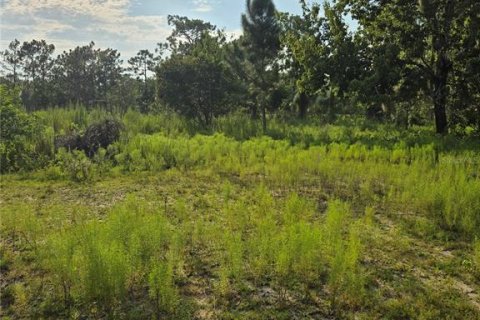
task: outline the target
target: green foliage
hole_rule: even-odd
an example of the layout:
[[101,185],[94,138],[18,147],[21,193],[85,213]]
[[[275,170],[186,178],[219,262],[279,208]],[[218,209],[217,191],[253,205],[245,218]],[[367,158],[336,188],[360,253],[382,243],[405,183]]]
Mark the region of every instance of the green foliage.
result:
[[94,171],[93,164],[83,151],[76,150],[69,152],[62,148],[57,155],[57,160],[61,169],[72,181],[79,182],[83,182],[92,180],[94,175]]
[[[277,209],[269,192],[264,186],[256,190],[256,206],[246,204],[230,209],[234,212],[228,216],[228,220],[236,219],[237,223],[227,222],[219,247],[219,262],[217,290],[220,297],[231,297],[236,288],[242,288],[242,284],[252,276],[256,284],[276,286],[281,290],[303,289],[316,285],[324,279],[322,275],[329,274],[328,283],[335,298],[342,298],[347,305],[355,306],[361,303],[364,287],[362,272],[359,263],[362,252],[359,234],[361,224],[350,224],[349,209],[347,205],[338,201],[331,201],[326,221],[322,223],[315,220],[315,209],[311,204],[295,194],[290,195]],[[238,222],[243,214],[247,214],[246,224]]]
[[116,303],[126,296],[127,288],[126,283],[129,272],[130,266],[126,264],[128,257],[121,243],[103,238],[103,236],[95,226],[87,226],[80,235],[81,246],[77,252],[78,256],[77,268],[80,267],[78,277],[77,284],[81,284],[81,296],[88,301],[96,301],[110,308]]
[[83,130],[94,120],[98,121],[98,117],[103,118],[106,114],[99,109],[89,112],[85,106],[81,105],[73,105],[66,108],[51,108],[44,110],[34,112],[42,124],[53,129],[55,135],[68,135],[76,133]]
[[204,126],[210,126],[214,117],[226,113],[225,106],[228,81],[222,66],[211,62],[192,57],[180,57],[178,58],[173,58],[164,63],[158,72],[159,86],[159,95],[163,102],[171,109],[188,118],[195,119]]
[[[264,63],[263,67],[274,58],[277,52],[280,48],[279,38],[280,28],[276,16],[276,9],[274,3],[270,0],[246,0],[247,13],[242,15],[242,24],[246,39],[245,39],[247,48],[250,49],[251,60],[254,61],[256,59],[264,60],[259,63]],[[266,70],[260,70],[263,72]]]
[[[479,43],[471,38],[476,36],[478,25],[479,6],[472,1],[466,1],[457,6],[453,1],[445,0],[411,2],[393,1],[387,4],[375,4],[367,5],[361,0],[344,0],[339,2],[342,9],[348,7],[354,19],[359,21],[362,36],[357,39],[367,46],[362,53],[370,65],[367,75],[364,79],[356,79],[359,83],[363,82],[361,91],[368,92],[367,98],[371,100],[377,92],[386,95],[382,102],[386,107],[393,98],[399,102],[405,101],[411,103],[418,99],[422,99],[433,105],[436,129],[437,133],[445,133],[448,127],[447,114],[450,125],[463,122],[465,126],[476,123],[478,118],[472,114],[469,104],[478,104],[478,89],[468,83],[475,81],[467,65],[476,70],[478,65],[478,59],[470,57],[478,56]],[[387,34],[389,41],[385,41]]]
[[162,213],[152,210],[135,198],[130,197],[125,203],[114,208],[105,222],[93,221],[87,222],[53,235],[49,239],[42,252],[44,266],[56,275],[58,285],[61,286],[65,302],[82,302],[90,304],[98,304],[107,312],[111,313],[119,309],[129,293],[144,288],[148,283],[148,292],[157,313],[173,313],[178,303],[178,294],[174,282],[174,274],[182,254],[182,247],[175,244],[176,235]]
[[122,116],[122,121],[125,126],[125,133],[129,139],[140,133],[147,134],[151,134],[161,132],[168,136],[177,136],[183,134],[191,134],[199,129],[191,122],[173,112],[167,112],[167,110],[158,114],[142,114],[136,111],[130,109]]
[[190,55],[174,55],[162,63],[157,70],[158,94],[161,101],[170,109],[190,119],[194,119],[204,126],[209,127],[212,123],[213,119],[228,112],[229,102],[229,97],[234,94],[235,86],[235,80],[232,76],[227,64],[222,61],[222,36],[214,37],[205,32],[192,46]]
[[[362,77],[365,66],[361,59],[360,53],[363,48],[354,41],[354,37],[348,30],[348,26],[345,22],[341,8],[326,2],[322,8],[319,4],[314,2],[310,6],[302,1],[302,16],[284,14],[282,17],[285,30],[282,34],[281,39],[287,50],[286,54],[290,62],[289,77],[294,78],[295,88],[304,101],[311,97],[320,108],[320,113],[324,115],[327,121],[331,121],[338,114],[342,112],[338,100],[343,99],[351,90],[351,82]],[[322,9],[325,15],[319,14]],[[302,104],[309,104],[306,100]]]
[[[144,113],[169,108],[210,128],[214,118],[232,111],[249,110],[253,119],[261,116],[263,133],[267,133],[266,120],[278,116],[289,119],[295,112],[302,121],[309,114],[330,123],[343,114],[359,114],[401,127],[409,127],[434,121],[437,132],[471,135],[479,132],[480,70],[478,31],[480,9],[474,0],[464,0],[459,6],[449,0],[409,1],[393,0],[386,4],[361,0],[339,0],[322,3],[300,0],[301,15],[277,12],[273,0],[247,0],[242,20],[243,35],[235,39],[209,22],[171,14],[167,20],[173,31],[165,43],[159,43],[154,53],[144,48],[128,60],[129,67],[123,68],[119,51],[110,48],[97,49],[94,42],[65,51],[54,58],[55,45],[35,39],[21,43],[15,38],[2,53],[4,74],[3,82],[22,92],[22,103],[30,111],[76,104],[100,108],[104,112],[118,111],[123,113],[132,108]],[[72,125],[57,118],[54,129]],[[159,90],[155,99],[155,81]]]
[[235,114],[230,114],[226,116],[222,116],[215,119],[213,127],[215,131],[224,133],[226,136],[233,137],[237,140],[241,141],[246,140],[250,138],[257,137],[261,135],[262,131],[260,124],[256,121],[252,121],[251,117],[243,113],[239,113]]
[[36,249],[40,238],[41,238],[41,234],[45,227],[44,223],[38,218],[33,207],[27,204],[23,204],[15,208],[7,206],[2,206],[2,212],[0,228],[4,236],[11,241],[13,246],[21,248]]
[[332,248],[336,248],[336,252],[333,254],[333,258],[331,262],[331,270],[329,274],[328,282],[331,292],[331,302],[334,309],[338,308],[338,304],[343,304],[352,307],[361,305],[364,292],[364,280],[363,271],[359,263],[362,250],[360,238],[360,224],[352,224],[349,231],[349,239],[343,243],[337,241],[332,244]]
[[[126,127],[119,141],[106,149],[100,148],[90,160],[83,152],[59,150],[53,163],[41,171],[29,174],[40,181],[17,175],[7,175],[2,183],[1,242],[2,270],[7,270],[6,314],[37,318],[49,315],[125,318],[166,318],[191,317],[201,310],[216,310],[220,316],[252,314],[262,318],[261,309],[267,304],[277,318],[287,308],[300,312],[317,305],[325,316],[347,317],[358,311],[368,317],[377,313],[412,317],[417,311],[430,318],[445,312],[444,307],[469,315],[475,314],[462,294],[453,295],[428,289],[428,280],[420,281],[415,270],[432,268],[453,278],[463,270],[474,270],[461,281],[477,276],[477,242],[473,243],[473,253],[457,267],[458,257],[425,250],[410,254],[411,248],[459,244],[460,248],[471,247],[465,242],[479,237],[478,202],[478,150],[471,140],[452,137],[435,137],[427,128],[405,131],[356,119],[339,119],[337,123],[320,127],[313,122],[293,123],[272,120],[268,132],[271,136],[261,136],[258,122],[239,115],[232,118],[241,120],[236,132],[231,118],[215,119],[215,129],[227,133],[195,134],[183,117],[168,114],[146,115],[130,110],[124,117]],[[10,298],[15,296],[13,282],[20,282],[18,304]],[[64,182],[63,178],[91,182],[87,185]],[[123,196],[131,192],[137,195],[114,205]],[[415,264],[413,271],[406,268],[403,259]],[[412,277],[418,282],[416,288],[408,281]],[[439,262],[434,267],[425,256]],[[413,307],[403,308],[401,302],[410,303]],[[422,291],[419,302],[412,298]],[[202,302],[190,306],[189,299]],[[21,206],[18,199],[26,199]]]
[[153,267],[152,267],[148,277],[149,289],[149,297],[154,300],[155,306],[159,315],[163,312],[167,312],[172,313],[178,305],[179,299],[177,290],[174,283],[173,265],[170,261],[164,262],[162,261],[152,262]]
[[144,112],[148,111],[149,105],[153,103],[155,94],[154,93],[154,89],[152,86],[152,81],[149,81],[148,77],[149,73],[154,71],[155,61],[154,54],[147,50],[140,50],[135,56],[130,58],[128,61],[129,66],[128,70],[133,72],[137,78],[139,80],[143,82],[142,90],[142,94],[139,100],[140,111]]
[[[55,79],[62,79],[53,83],[54,87],[53,93],[57,94],[48,105],[65,105],[71,103],[80,103],[88,106],[97,105],[102,105],[106,107],[111,107],[109,99],[109,90],[114,89],[117,84],[121,83],[120,53],[116,50],[108,48],[103,50],[94,48],[95,43],[91,41],[89,45],[80,46],[59,55],[56,60],[57,68],[52,70]],[[58,75],[65,74],[64,77]]]
[[[144,49],[128,61],[130,74],[125,72],[117,49],[96,49],[93,42],[53,57],[54,46],[41,39],[22,43],[15,39],[3,53],[0,93],[0,234],[1,307],[4,318],[141,319],[242,318],[267,319],[313,318],[478,319],[477,294],[480,275],[480,148],[478,143],[480,87],[479,1],[428,0],[402,1],[335,0],[320,4],[301,0],[302,15],[277,12],[272,0],[248,0],[242,19],[243,35],[234,40],[208,22],[180,16],[167,16],[173,32],[153,53]],[[359,25],[354,29],[345,22],[351,18]]]
[[261,111],[263,132],[266,133],[267,125],[266,111],[268,98],[272,92],[273,88],[278,76],[278,70],[275,61],[280,48],[280,26],[276,14],[276,9],[272,0],[246,0],[246,13],[242,15],[242,25],[244,36],[242,40],[242,44],[246,52],[246,59],[250,64],[245,71],[250,74],[250,81],[249,94],[256,105],[257,103]]
[[169,47],[174,53],[179,54],[188,55],[202,38],[207,34],[209,34],[215,31],[216,27],[210,23],[197,19],[188,19],[190,18],[176,15],[169,15],[167,19],[169,25],[174,26],[171,35],[167,39]]
[[222,238],[221,245],[219,249],[221,251],[219,259],[221,265],[218,271],[218,279],[217,289],[220,296],[228,297],[233,290],[241,281],[243,275],[244,257],[244,245],[241,238],[241,235],[233,231],[230,233],[225,233]]
[[480,278],[480,240],[475,240],[473,247],[473,263],[475,272],[478,278]]
[[22,315],[20,316],[28,317],[29,313],[28,310],[28,302],[30,297],[31,299],[31,293],[21,284],[15,284],[12,288],[12,294],[14,299],[14,303],[13,307],[17,314]]
[[[253,173],[265,174],[267,180],[276,185],[285,186],[293,186],[302,183],[302,173],[319,174],[333,182],[336,178],[331,172],[348,163],[359,170],[356,174],[345,169],[344,175],[354,181],[358,181],[360,198],[370,204],[382,199],[381,195],[387,191],[382,188],[384,183],[393,183],[395,191],[402,194],[401,199],[408,199],[414,208],[424,210],[437,218],[439,222],[448,228],[455,229],[467,235],[475,235],[478,224],[476,212],[477,201],[475,196],[478,192],[478,179],[471,177],[477,165],[473,158],[471,167],[469,158],[465,159],[466,171],[458,171],[455,162],[462,161],[449,156],[439,160],[439,148],[450,148],[447,144],[435,140],[422,146],[410,145],[409,140],[399,136],[375,138],[370,131],[360,131],[339,127],[329,127],[327,136],[320,131],[306,126],[301,132],[287,127],[279,128],[278,135],[289,138],[297,144],[292,146],[288,143],[264,137],[251,139],[243,142],[217,134],[212,136],[178,137],[167,137],[162,134],[137,136],[123,147],[116,160],[126,171],[161,170],[176,168],[184,170],[211,167],[224,172],[231,172],[242,175]],[[312,145],[335,141],[343,141],[339,143],[334,142],[323,146],[313,146],[305,149],[298,145],[305,141]],[[426,176],[421,186],[411,187],[419,174]],[[387,147],[382,147],[377,141],[388,141]],[[390,170],[390,177],[382,171]],[[270,130],[277,128],[274,122]]]
[[14,90],[10,90],[6,87],[2,85],[0,88],[0,98],[1,102],[0,111],[0,172],[6,172],[17,171],[23,169],[27,170],[35,167],[33,158],[34,154],[34,147],[30,140],[40,132],[36,123],[36,119],[21,109],[17,99],[18,91]]

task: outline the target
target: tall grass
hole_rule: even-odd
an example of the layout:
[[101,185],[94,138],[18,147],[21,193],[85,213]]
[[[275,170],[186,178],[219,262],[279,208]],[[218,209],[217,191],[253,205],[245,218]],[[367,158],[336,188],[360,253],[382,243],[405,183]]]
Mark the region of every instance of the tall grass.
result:
[[[50,208],[44,218],[31,206],[2,208],[1,230],[6,242],[18,250],[28,250],[40,263],[37,268],[46,274],[46,286],[53,286],[53,300],[62,302],[64,314],[73,315],[76,308],[89,317],[120,318],[137,303],[142,306],[139,314],[146,318],[176,318],[185,307],[188,277],[203,277],[217,304],[230,309],[235,298],[258,294],[258,288],[267,288],[273,292],[278,306],[301,300],[312,304],[310,293],[326,292],[330,309],[340,317],[339,310],[360,308],[364,303],[367,278],[363,275],[364,231],[374,227],[376,214],[413,214],[432,221],[449,235],[474,241],[472,258],[474,271],[478,273],[479,244],[473,240],[480,236],[480,152],[466,140],[454,147],[457,138],[428,135],[423,127],[407,132],[362,122],[353,124],[344,119],[341,123],[319,127],[315,122],[295,124],[272,120],[266,136],[260,134],[258,123],[240,114],[215,120],[214,129],[204,130],[173,114],[144,115],[131,110],[120,115],[126,128],[120,141],[108,150],[101,150],[92,160],[79,152],[68,153],[64,150],[55,154],[56,163],[43,173],[48,178],[65,176],[75,181],[94,181],[99,175],[111,173],[130,175],[159,172],[191,177],[198,171],[227,177],[211,197],[219,203],[212,212],[200,206],[194,206],[182,189],[173,201],[149,202],[148,197],[130,197],[100,218],[90,219],[75,208],[75,219],[58,208]],[[92,113],[78,107],[68,110],[57,109],[37,114],[47,127],[45,137],[36,139],[35,146],[52,156],[53,136],[84,129],[93,119],[104,116],[101,112]],[[14,289],[18,311],[25,317],[31,289],[18,285]]]
[[268,137],[253,138],[242,142],[221,134],[209,136],[197,135],[191,138],[187,136],[168,137],[161,133],[152,135],[139,135],[126,144],[116,158],[117,162],[125,171],[164,170],[171,168],[178,168],[182,170],[192,170],[196,168],[212,168],[218,172],[225,172],[239,175],[260,174],[270,183],[287,189],[307,185],[318,177],[322,178],[322,186],[335,189],[339,196],[357,196],[368,205],[378,202],[387,203],[392,206],[403,206],[402,210],[421,211],[436,219],[443,227],[458,231],[469,237],[477,236],[480,229],[479,201],[480,183],[478,172],[480,164],[477,152],[463,153],[462,157],[449,153],[440,153],[433,144],[409,147],[406,143],[397,143],[391,148],[376,146],[372,148],[358,142],[354,144],[336,143],[310,147],[291,145],[284,140],[274,140]]
[[[129,306],[131,297],[138,297],[149,302],[145,306],[155,317],[174,316],[182,307],[182,289],[180,285],[185,268],[192,270],[198,268],[195,257],[188,257],[185,253],[200,244],[204,248],[198,250],[207,253],[206,260],[214,264],[215,292],[221,302],[230,303],[232,295],[242,294],[240,290],[249,290],[249,283],[271,287],[280,292],[279,303],[285,301],[286,292],[297,292],[303,296],[307,287],[317,287],[321,282],[328,286],[335,297],[357,302],[363,286],[360,263],[362,252],[357,224],[348,206],[340,201],[331,201],[325,220],[318,216],[315,205],[296,194],[292,194],[280,202],[274,200],[267,187],[262,186],[249,194],[249,198],[231,201],[229,209],[219,212],[212,224],[205,224],[202,217],[189,214],[194,226],[208,229],[208,232],[197,233],[194,228],[189,228],[190,221],[167,216],[162,208],[135,197],[130,197],[123,203],[114,207],[103,221],[87,219],[49,233],[37,250],[42,268],[51,272],[57,299],[62,302],[66,309],[79,308],[88,313],[93,306],[102,314],[114,316]],[[185,204],[176,204],[175,212],[190,211]]]
[[114,208],[105,222],[93,220],[52,235],[48,240],[42,253],[44,264],[57,277],[57,283],[62,289],[64,302],[71,301],[90,304],[99,303],[107,313],[111,313],[126,301],[127,295],[147,287],[152,304],[157,313],[165,311],[173,312],[178,301],[174,281],[174,275],[177,265],[175,261],[182,253],[183,247],[174,244],[176,237],[175,232],[163,213],[149,208],[134,198],[129,198],[125,203]]

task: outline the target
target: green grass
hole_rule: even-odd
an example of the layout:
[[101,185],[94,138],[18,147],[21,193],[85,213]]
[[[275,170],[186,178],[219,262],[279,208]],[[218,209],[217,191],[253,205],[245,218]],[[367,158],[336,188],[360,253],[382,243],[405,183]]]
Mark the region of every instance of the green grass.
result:
[[[1,176],[1,241],[0,254],[2,315],[9,318],[220,319],[309,319],[328,318],[351,319],[476,319],[480,317],[479,289],[480,169],[479,152],[472,141],[449,137],[436,137],[424,128],[402,131],[361,121],[344,119],[334,125],[317,126],[314,122],[297,124],[271,120],[268,136],[260,136],[258,124],[240,115],[217,120],[214,132],[199,131],[174,115],[142,115],[129,110],[123,117],[126,128],[121,140],[91,160],[79,154],[58,153],[46,168],[32,172]],[[81,110],[44,113],[46,123],[65,133],[70,121],[84,127],[93,115]]]

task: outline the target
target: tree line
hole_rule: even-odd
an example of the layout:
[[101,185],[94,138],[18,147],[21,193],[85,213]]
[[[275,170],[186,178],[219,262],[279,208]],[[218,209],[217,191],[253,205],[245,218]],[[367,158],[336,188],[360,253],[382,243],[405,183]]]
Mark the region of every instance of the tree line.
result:
[[[23,104],[30,110],[75,103],[111,109],[136,107],[143,112],[157,111],[167,108],[209,127],[215,117],[237,110],[242,110],[261,120],[264,130],[270,117],[279,116],[304,118],[317,116],[329,122],[342,114],[357,114],[406,126],[434,122],[437,134],[470,128],[480,133],[480,3],[475,0],[333,0],[322,4],[299,0],[303,12],[298,15],[277,11],[272,0],[246,0],[246,11],[242,15],[243,34],[235,39],[229,38],[225,31],[206,21],[178,16],[167,17],[173,32],[164,43],[159,43],[155,52],[141,50],[124,64],[117,49],[96,49],[94,41],[54,56],[55,46],[41,39],[20,43],[16,38],[2,54],[3,83],[20,90]],[[356,22],[356,28],[348,27],[347,18]]]

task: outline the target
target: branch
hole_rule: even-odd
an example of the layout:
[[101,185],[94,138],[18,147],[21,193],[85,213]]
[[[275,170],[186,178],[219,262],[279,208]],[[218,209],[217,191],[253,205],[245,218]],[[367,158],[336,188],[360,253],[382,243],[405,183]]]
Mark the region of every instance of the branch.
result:
[[424,57],[419,58],[422,60],[423,64],[413,60],[407,60],[406,62],[409,64],[411,64],[418,67],[422,70],[426,72],[431,76],[435,76],[435,74],[433,70],[424,59]]

